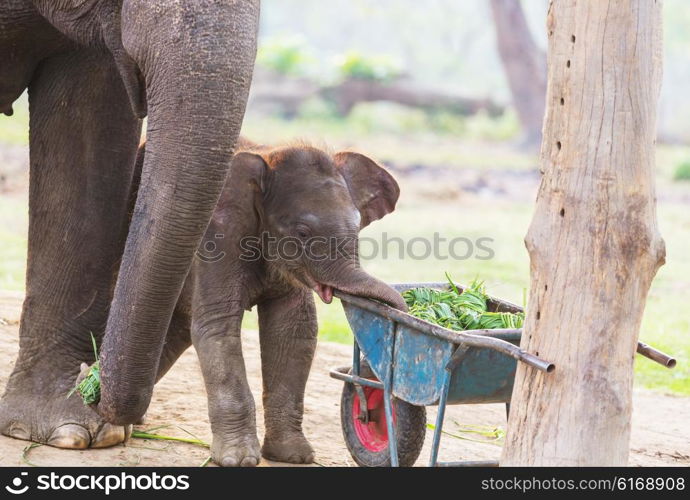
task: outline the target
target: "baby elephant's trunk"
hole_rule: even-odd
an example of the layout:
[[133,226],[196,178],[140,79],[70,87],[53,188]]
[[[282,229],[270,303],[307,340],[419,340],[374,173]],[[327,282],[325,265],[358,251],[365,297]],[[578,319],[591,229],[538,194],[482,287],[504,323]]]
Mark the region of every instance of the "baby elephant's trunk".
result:
[[341,281],[334,285],[334,288],[353,295],[374,299],[389,305],[400,310],[406,311],[407,307],[405,301],[399,293],[387,284],[359,269],[352,270],[347,280]]

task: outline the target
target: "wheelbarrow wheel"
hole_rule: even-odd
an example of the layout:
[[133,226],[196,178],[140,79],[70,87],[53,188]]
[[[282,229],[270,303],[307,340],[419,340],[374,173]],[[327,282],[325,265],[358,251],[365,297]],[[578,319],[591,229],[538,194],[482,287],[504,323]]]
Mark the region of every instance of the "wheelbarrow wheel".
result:
[[[363,387],[368,409],[369,421],[365,422],[360,417],[360,399],[353,384],[345,382],[341,399],[341,424],[346,445],[355,462],[361,467],[383,467],[391,465],[391,461],[384,403],[384,390],[370,387]],[[400,466],[407,467],[413,466],[420,454],[424,441],[426,430],[426,407],[412,405],[394,397],[392,410],[397,439],[398,457]]]

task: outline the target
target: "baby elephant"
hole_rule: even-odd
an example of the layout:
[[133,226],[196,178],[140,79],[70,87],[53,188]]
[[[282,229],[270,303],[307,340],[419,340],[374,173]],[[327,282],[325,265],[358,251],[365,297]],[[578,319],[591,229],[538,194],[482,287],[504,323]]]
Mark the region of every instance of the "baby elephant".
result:
[[[401,296],[384,283],[364,272],[358,265],[357,240],[359,230],[393,210],[400,192],[393,177],[368,157],[354,152],[330,153],[302,144],[274,148],[256,145],[240,139],[239,152],[233,157],[227,180],[172,317],[157,375],[160,379],[191,342],[197,350],[208,395],[209,415],[213,433],[212,460],[223,466],[255,466],[261,457],[282,462],[311,463],[315,453],[302,432],[304,390],[316,346],[317,321],[312,290],[326,303],[331,303],[334,289],[379,300],[398,308],[406,308]],[[254,401],[247,382],[239,334],[244,310],[258,306],[265,421],[265,436],[261,450],[257,439]],[[143,148],[138,163],[143,162]]]

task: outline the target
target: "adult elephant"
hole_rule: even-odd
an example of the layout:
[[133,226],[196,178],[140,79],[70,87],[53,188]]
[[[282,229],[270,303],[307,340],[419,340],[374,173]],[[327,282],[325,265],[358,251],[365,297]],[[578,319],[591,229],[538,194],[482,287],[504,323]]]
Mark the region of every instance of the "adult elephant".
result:
[[[0,433],[64,448],[105,447],[125,440],[127,426],[142,417],[149,403],[168,325],[182,286],[221,189],[243,118],[255,54],[260,0],[14,0],[3,0],[0,17],[0,111],[10,115],[13,101],[28,87],[30,108],[30,212],[26,296],[21,321],[19,354],[0,404]],[[65,398],[78,374],[80,362],[91,361],[89,332],[103,338],[101,349],[102,395],[95,412],[76,398]],[[127,208],[142,117],[148,115],[148,142],[139,195],[129,230]]]

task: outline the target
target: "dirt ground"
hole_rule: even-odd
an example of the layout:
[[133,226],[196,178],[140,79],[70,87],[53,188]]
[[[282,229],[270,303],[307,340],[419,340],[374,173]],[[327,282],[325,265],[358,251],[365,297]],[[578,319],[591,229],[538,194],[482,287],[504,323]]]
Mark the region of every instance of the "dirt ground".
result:
[[[107,449],[78,451],[64,450],[41,446],[24,453],[27,442],[0,436],[0,466],[26,466],[25,458],[34,465],[58,466],[200,466],[208,456],[208,450],[192,444],[132,439],[126,444]],[[690,465],[690,398],[675,397],[637,389],[634,395],[635,410],[633,416],[632,449],[630,464],[635,466]],[[308,384],[305,402],[305,434],[316,450],[318,466],[354,466],[345,446],[340,429],[339,406],[341,383],[328,377],[328,368],[348,364],[351,353],[349,346],[320,342]],[[136,427],[141,430],[165,425],[174,426],[156,432],[185,437],[183,429],[206,441],[211,439],[206,406],[206,396],[196,355],[191,348],[180,359],[170,372],[156,387],[145,425]],[[18,347],[18,325],[22,296],[18,293],[0,292],[0,386],[4,386],[13,364]],[[506,428],[503,405],[449,406],[446,418],[446,430],[468,439],[483,439],[480,435],[460,431],[474,425],[486,430],[497,427]],[[498,459],[501,447],[494,443],[477,442],[445,435],[441,443],[440,460],[481,459]],[[243,335],[245,357],[249,379],[257,404],[258,422],[262,422],[260,390],[261,386],[257,331],[246,331]],[[428,429],[424,449],[417,465],[424,465],[428,459],[432,432]],[[435,410],[428,407],[428,422],[434,422]],[[261,466],[284,465],[263,460]],[[260,439],[263,430],[259,425]]]

